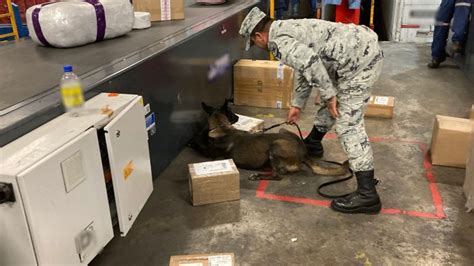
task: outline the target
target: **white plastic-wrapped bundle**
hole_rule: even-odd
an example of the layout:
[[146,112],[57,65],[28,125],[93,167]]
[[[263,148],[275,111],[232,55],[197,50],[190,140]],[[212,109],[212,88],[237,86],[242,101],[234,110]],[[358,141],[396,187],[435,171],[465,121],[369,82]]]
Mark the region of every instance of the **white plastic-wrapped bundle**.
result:
[[150,18],[151,16],[149,12],[134,12],[134,16],[135,16],[134,20],[133,29],[143,29],[151,27],[151,23]]
[[44,46],[51,46],[64,48],[78,46],[93,42],[116,37],[123,35],[132,30],[134,19],[133,7],[128,0],[68,0],[70,1],[52,2],[33,6],[28,9],[26,15],[28,28],[31,38],[37,43]]

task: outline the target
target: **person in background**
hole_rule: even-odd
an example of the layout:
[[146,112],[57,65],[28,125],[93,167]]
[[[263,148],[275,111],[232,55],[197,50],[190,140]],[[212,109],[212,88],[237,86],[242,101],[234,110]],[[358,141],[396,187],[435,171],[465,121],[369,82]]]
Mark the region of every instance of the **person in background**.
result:
[[289,2],[291,0],[275,0],[275,18],[279,20],[282,19],[283,19],[284,12],[288,10]]
[[334,125],[336,133],[349,160],[350,165],[357,178],[357,190],[346,197],[336,199],[331,202],[331,207],[336,211],[348,213],[379,213],[382,205],[375,187],[378,182],[374,177],[374,169],[372,148],[365,130],[364,115],[371,93],[372,86],[380,74],[383,60],[383,53],[379,47],[377,34],[367,27],[350,24],[343,24],[314,19],[290,20],[273,21],[257,8],[253,8],[243,21],[239,33],[247,39],[246,50],[253,42],[257,47],[270,51],[278,60],[294,69],[295,76],[294,92],[288,117],[288,121],[293,123],[297,121],[313,87],[317,87],[320,92],[321,103],[311,132],[304,142],[310,155],[321,157],[324,152],[321,140]]
[[[470,11],[473,0],[442,0],[436,16],[435,26],[432,45],[431,47],[432,53],[432,60],[428,65],[429,68],[438,68],[442,62],[444,62],[446,58],[446,46],[450,25],[453,32],[452,41],[452,53],[461,53],[463,50],[463,46],[465,42],[467,33]],[[451,24],[451,19],[452,21],[452,27]]]

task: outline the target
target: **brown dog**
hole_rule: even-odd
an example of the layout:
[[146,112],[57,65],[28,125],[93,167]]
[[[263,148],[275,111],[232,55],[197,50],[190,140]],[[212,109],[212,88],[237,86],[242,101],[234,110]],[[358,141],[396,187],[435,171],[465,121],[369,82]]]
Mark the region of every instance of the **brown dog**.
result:
[[262,173],[252,175],[249,179],[256,180],[267,179],[276,180],[280,180],[282,174],[297,172],[301,170],[304,164],[311,168],[314,174],[323,175],[342,175],[347,173],[349,168],[347,163],[339,167],[333,168],[324,167],[311,159],[308,155],[304,144],[298,136],[287,130],[281,129],[279,133],[251,133],[235,129],[229,121],[229,119],[221,109],[214,109],[208,119],[210,141],[212,145],[222,151],[223,157],[232,158],[237,166],[241,168],[253,170],[259,170],[269,164],[273,170],[271,175],[260,174]]

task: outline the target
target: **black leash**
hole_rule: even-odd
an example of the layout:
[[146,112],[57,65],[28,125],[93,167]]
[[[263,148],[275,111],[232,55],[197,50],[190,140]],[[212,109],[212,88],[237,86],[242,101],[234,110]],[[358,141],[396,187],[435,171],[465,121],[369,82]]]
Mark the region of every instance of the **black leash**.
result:
[[275,124],[269,127],[263,129],[262,132],[265,132],[272,129],[280,126],[286,124],[290,124],[287,122],[283,122],[281,123]]
[[[349,173],[346,177],[339,179],[326,182],[323,183],[319,185],[317,190],[318,194],[322,196],[322,197],[331,198],[339,198],[348,196],[350,193],[343,194],[339,195],[334,195],[328,194],[322,191],[323,188],[350,180],[353,176],[353,172],[349,167]],[[297,123],[282,122],[263,129],[262,132],[265,132],[269,130],[280,126],[286,124],[288,124],[296,126],[297,130],[298,130],[299,136],[302,141],[304,140],[301,129]],[[323,162],[337,165],[341,166],[344,165],[338,162],[337,162],[325,160],[322,160]]]

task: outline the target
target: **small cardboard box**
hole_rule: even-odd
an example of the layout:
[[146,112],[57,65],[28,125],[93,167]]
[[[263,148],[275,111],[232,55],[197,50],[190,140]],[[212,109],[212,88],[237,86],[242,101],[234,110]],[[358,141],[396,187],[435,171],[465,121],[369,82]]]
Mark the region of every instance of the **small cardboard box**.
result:
[[393,118],[394,112],[394,97],[386,96],[371,96],[369,100],[368,107],[365,116],[368,117],[389,118]]
[[274,108],[290,108],[291,100],[293,89],[293,69],[284,65],[277,61],[255,60],[248,60],[244,59],[237,62],[234,66],[234,103],[237,105]]
[[150,13],[150,19],[152,22],[157,21],[164,21],[184,19],[184,0],[133,0],[134,11],[141,11]]
[[471,145],[468,157],[466,169],[466,175],[463,187],[464,193],[466,197],[467,201],[465,206],[469,212],[473,210],[474,210],[474,122],[473,124],[471,136]]
[[220,253],[218,254],[199,254],[191,255],[171,256],[169,266],[235,266],[235,257],[233,253]]
[[470,115],[470,119],[473,120],[474,120],[474,103],[471,108]]
[[264,120],[247,116],[236,114],[239,118],[237,122],[233,124],[233,127],[239,130],[250,132],[258,132],[264,129]]
[[432,138],[431,147],[431,157],[433,165],[450,166],[454,167],[465,168],[471,139],[472,125],[473,121],[466,119],[444,116],[437,115],[435,121]]
[[189,188],[193,206],[236,200],[240,200],[240,174],[232,159],[227,160],[213,161],[188,165],[189,169]]

